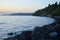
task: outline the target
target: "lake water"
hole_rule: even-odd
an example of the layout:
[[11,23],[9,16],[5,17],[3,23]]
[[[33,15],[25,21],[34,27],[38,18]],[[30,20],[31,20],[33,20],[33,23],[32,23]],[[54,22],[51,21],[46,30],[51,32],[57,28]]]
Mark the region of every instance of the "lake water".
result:
[[7,33],[12,33],[10,32],[17,33],[11,36],[15,36],[15,35],[19,34],[20,31],[24,31],[28,30],[32,31],[34,28],[34,27],[38,26],[39,27],[43,27],[41,26],[47,25],[54,22],[55,20],[51,18],[47,17],[43,17],[31,16],[0,16],[0,40],[5,39],[3,38],[12,37],[7,35],[9,34]]

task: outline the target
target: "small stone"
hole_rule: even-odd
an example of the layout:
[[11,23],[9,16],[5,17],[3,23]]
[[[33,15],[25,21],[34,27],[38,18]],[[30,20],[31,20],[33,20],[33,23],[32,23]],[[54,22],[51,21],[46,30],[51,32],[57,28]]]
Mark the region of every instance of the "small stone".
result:
[[49,37],[53,38],[57,36],[59,34],[56,32],[51,32],[49,35]]

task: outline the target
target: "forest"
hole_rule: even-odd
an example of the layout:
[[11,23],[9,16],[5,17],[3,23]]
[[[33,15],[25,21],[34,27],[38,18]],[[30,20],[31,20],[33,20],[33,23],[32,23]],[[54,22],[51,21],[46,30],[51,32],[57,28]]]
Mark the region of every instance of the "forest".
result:
[[60,2],[58,3],[56,2],[55,4],[51,4],[51,6],[49,3],[48,7],[46,7],[42,9],[40,9],[34,12],[33,15],[34,16],[60,16]]

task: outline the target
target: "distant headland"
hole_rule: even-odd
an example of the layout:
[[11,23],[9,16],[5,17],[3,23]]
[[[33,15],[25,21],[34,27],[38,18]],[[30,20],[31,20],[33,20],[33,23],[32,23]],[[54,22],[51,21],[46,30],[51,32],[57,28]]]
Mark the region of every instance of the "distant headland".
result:
[[32,13],[13,13],[11,14],[6,14],[4,15],[16,16],[30,16],[34,14]]

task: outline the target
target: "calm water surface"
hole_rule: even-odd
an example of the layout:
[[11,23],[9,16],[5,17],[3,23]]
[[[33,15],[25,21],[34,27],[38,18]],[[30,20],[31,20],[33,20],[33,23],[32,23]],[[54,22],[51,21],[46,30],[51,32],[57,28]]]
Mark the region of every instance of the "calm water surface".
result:
[[[31,16],[0,16],[0,40],[1,40],[5,38],[10,37],[9,35],[8,37],[8,33],[12,33],[10,32],[17,33],[18,35],[19,31],[24,31],[28,30],[32,31],[34,28],[34,27],[38,26],[41,27],[45,25],[47,25],[54,22],[55,20],[51,18],[47,17],[43,17]],[[13,36],[17,35],[15,34],[13,35],[11,36]]]

